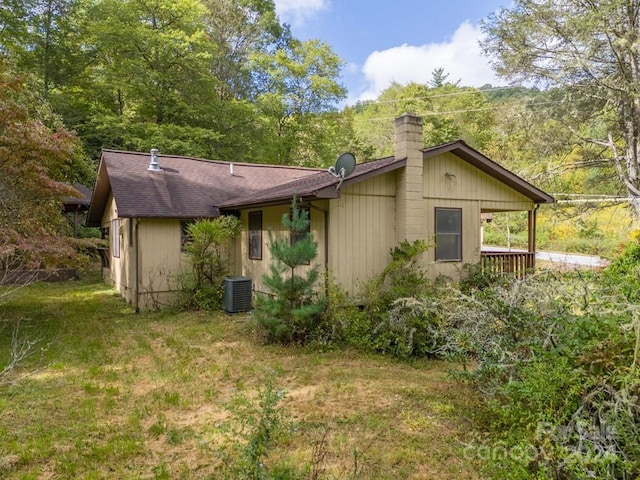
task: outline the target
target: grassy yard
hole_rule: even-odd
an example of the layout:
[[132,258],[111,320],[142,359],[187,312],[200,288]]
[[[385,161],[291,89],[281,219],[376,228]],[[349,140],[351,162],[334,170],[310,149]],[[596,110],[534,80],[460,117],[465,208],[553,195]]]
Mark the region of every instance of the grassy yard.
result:
[[[311,478],[315,445],[317,478],[430,479],[479,479],[478,466],[463,455],[465,443],[470,440],[479,406],[475,392],[447,378],[448,364],[431,360],[411,364],[345,350],[325,352],[260,345],[247,326],[247,316],[218,314],[162,312],[136,315],[105,285],[74,282],[54,285],[33,284],[0,306],[0,316],[6,324],[20,318],[20,334],[39,341],[36,351],[22,367],[32,373],[13,385],[0,386],[0,479],[57,478],[221,478],[224,470],[220,452],[238,440],[229,430],[243,421],[230,405],[243,395],[253,400],[270,380],[285,394],[276,407],[290,423],[276,439],[266,465],[285,465],[300,478]],[[0,332],[0,366],[6,361],[11,343],[11,327]]]

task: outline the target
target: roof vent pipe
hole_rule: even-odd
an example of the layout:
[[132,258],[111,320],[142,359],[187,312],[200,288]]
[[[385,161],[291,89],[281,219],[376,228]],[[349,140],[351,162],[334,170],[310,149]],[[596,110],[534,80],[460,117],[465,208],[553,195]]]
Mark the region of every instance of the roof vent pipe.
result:
[[234,167],[233,163],[231,163],[229,164],[230,168],[230,175],[233,176],[234,176]]
[[150,152],[151,154],[151,160],[147,170],[149,171],[158,172],[162,171],[162,169],[159,164],[158,161],[158,149],[154,148],[152,148]]

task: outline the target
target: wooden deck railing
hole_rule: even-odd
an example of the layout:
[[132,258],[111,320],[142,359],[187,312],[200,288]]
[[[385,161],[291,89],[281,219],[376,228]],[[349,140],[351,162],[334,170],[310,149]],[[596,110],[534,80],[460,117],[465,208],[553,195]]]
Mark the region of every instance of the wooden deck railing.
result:
[[535,265],[535,252],[497,252],[487,251],[481,253],[481,259],[483,272],[500,275],[507,274],[515,275],[520,278],[530,271],[534,269]]

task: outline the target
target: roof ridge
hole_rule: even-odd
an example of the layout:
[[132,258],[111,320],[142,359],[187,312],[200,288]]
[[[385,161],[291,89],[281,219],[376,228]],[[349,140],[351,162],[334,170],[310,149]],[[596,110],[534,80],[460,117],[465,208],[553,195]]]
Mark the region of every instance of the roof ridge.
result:
[[[319,169],[315,174],[305,177],[294,179],[280,185],[275,185],[259,191],[260,193],[264,193],[273,190],[280,190],[285,187],[289,185],[294,183],[303,181],[307,182],[310,178],[318,176],[324,173],[328,173],[335,182],[336,184],[339,180],[337,177],[329,172],[325,167],[324,169]],[[366,165],[368,166],[373,163],[376,162],[388,161],[390,159],[395,159],[394,154],[389,156],[385,157],[366,161],[356,164],[356,168],[359,165]],[[359,172],[355,171],[348,177],[357,177],[367,173],[368,172]]]
[[372,162],[388,160],[388,159],[395,158],[395,155],[387,155],[389,156],[379,158],[366,160],[362,162],[356,164],[356,165],[360,165],[372,163]]
[[[320,167],[314,167],[279,165],[235,161],[221,160],[215,160],[198,157],[179,155],[165,154],[158,152],[159,157],[197,161],[212,164],[230,165],[228,164],[243,166],[269,168],[312,171],[320,172],[327,169]],[[125,150],[109,149],[103,148],[101,152],[106,152],[142,156],[149,156],[151,153],[129,151]]]
[[461,144],[471,148],[463,139],[458,139],[453,141],[445,142],[440,144],[428,146],[421,149],[423,152],[427,152],[434,149],[440,149],[445,148],[449,146],[457,144]]

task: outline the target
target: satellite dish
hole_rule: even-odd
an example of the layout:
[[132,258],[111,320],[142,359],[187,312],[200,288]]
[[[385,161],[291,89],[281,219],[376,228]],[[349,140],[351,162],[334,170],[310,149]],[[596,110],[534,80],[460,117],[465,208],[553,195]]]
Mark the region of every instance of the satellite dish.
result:
[[348,153],[342,153],[338,158],[336,162],[335,169],[341,178],[345,178],[352,174],[355,168],[356,164],[356,160],[353,154],[346,152]]
[[353,154],[346,152],[340,155],[336,161],[335,165],[329,168],[328,172],[335,177],[341,179],[336,188],[338,191],[344,179],[345,178],[353,173],[356,165],[356,160]]
[[328,169],[329,173],[336,177],[344,179],[349,176],[354,171],[356,164],[356,160],[353,154],[347,152],[341,154],[336,161],[335,165]]

